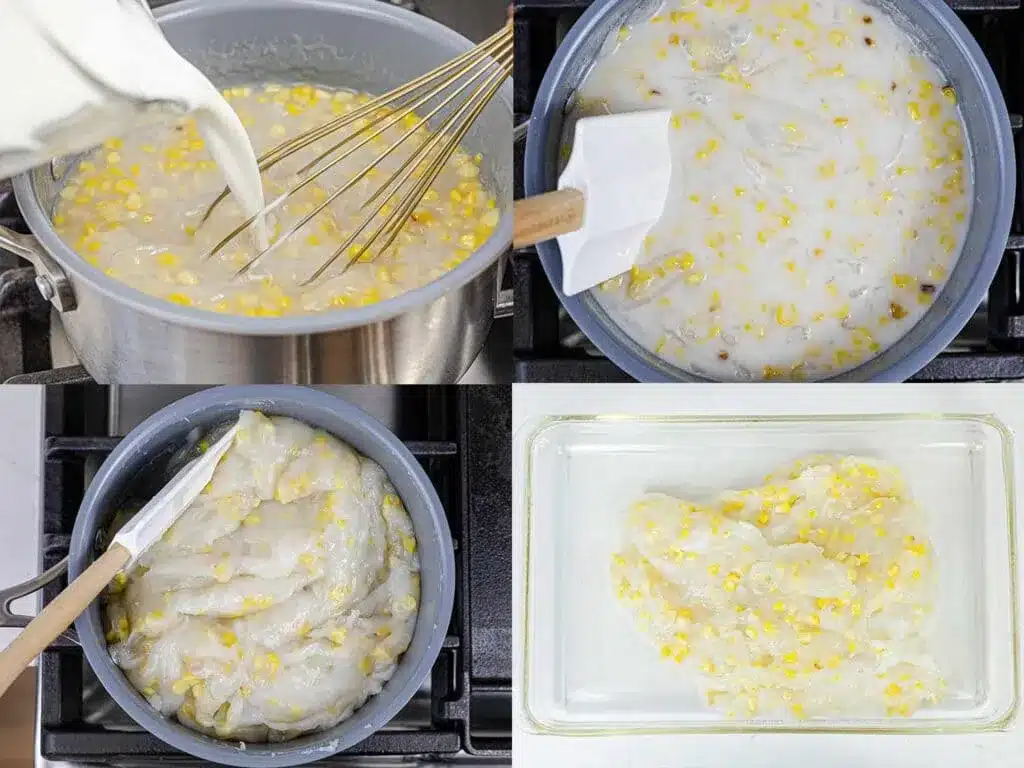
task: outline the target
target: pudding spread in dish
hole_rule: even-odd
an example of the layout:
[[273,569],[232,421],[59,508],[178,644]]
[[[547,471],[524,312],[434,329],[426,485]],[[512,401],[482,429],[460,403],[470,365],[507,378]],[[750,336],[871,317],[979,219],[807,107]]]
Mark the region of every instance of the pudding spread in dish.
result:
[[612,577],[619,599],[630,608],[643,632],[656,643],[662,657],[692,674],[709,706],[731,718],[908,717],[924,705],[938,701],[946,685],[933,651],[934,578],[931,546],[922,510],[915,504],[897,468],[866,457],[811,456],[767,476],[761,487],[725,492],[708,503],[689,502],[663,494],[649,494],[634,502],[627,515],[625,548],[612,556]]
[[129,571],[114,582],[106,598],[105,621],[111,656],[133,684],[157,710],[209,735],[243,741],[282,741],[306,732],[328,728],[347,718],[390,679],[414,632],[420,594],[417,547],[411,520],[381,467],[333,437],[294,420],[243,411],[233,445],[219,463],[210,483],[161,539]]

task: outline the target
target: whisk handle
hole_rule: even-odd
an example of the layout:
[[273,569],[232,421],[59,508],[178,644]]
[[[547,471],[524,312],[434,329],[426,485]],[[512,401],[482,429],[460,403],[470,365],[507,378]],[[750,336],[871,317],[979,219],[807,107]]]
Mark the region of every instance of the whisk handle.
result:
[[516,248],[527,246],[565,234],[572,232],[582,227],[584,218],[584,194],[579,190],[569,188],[516,201],[514,205],[514,218],[513,243]]

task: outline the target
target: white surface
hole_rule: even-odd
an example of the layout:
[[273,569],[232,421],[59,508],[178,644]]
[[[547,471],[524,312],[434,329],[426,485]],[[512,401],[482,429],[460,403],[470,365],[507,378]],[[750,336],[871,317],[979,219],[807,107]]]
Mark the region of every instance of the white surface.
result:
[[559,181],[559,189],[573,188],[583,192],[585,201],[584,223],[580,230],[558,237],[563,267],[563,293],[573,295],[630,270],[637,259],[645,237],[661,216],[668,196],[672,165],[668,138],[671,110],[654,110],[633,113],[584,118],[576,122],[572,153]]
[[[0,588],[5,588],[38,575],[40,562],[39,546],[43,464],[42,449],[44,390],[41,386],[0,386],[0,428],[2,432],[0,443],[0,492],[4,501],[0,507]],[[33,616],[36,611],[36,596],[32,595],[13,604],[17,612]],[[19,631],[12,629],[0,629],[0,649],[6,648]]]
[[[652,735],[642,736],[550,736],[531,733],[523,718],[523,548],[524,442],[530,427],[526,422],[539,416],[595,413],[614,414],[821,414],[903,412],[992,414],[1018,433],[1024,428],[1024,392],[1018,387],[968,386],[842,386],[768,387],[641,385],[569,387],[518,384],[514,390],[514,561],[515,693],[514,719],[515,763],[533,768],[580,766],[622,766],[712,768],[797,766],[808,764],[807,755],[814,755],[814,764],[838,768],[914,768],[937,765],[949,768],[1018,766],[1024,746],[1024,727],[1019,718],[1008,731],[965,735],[771,734]],[[605,464],[606,476],[584,504],[593,511],[608,504],[599,500],[630,493],[626,464]],[[870,436],[871,429],[863,429],[861,437],[886,450],[897,450],[892,433]],[[928,480],[925,455],[913,458],[917,469],[915,484]],[[608,641],[597,629],[589,634],[596,655]],[[1018,448],[1013,460],[1017,477],[1024,468]],[[665,467],[653,467],[649,454],[644,472],[666,472]],[[544,628],[531,626],[531,638],[535,640]],[[579,584],[595,576],[578,575]],[[942,504],[934,494],[927,502]],[[896,438],[905,444],[912,436]],[[947,485],[945,478],[936,490]]]

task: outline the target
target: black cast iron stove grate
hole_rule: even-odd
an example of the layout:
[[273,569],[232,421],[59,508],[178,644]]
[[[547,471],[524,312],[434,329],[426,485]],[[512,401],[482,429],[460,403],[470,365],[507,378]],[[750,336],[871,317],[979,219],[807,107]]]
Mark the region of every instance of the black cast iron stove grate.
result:
[[[446,509],[456,549],[456,607],[444,646],[429,681],[391,724],[345,753],[319,761],[317,765],[346,766],[359,765],[510,764],[511,755],[511,571],[496,564],[511,563],[510,390],[506,387],[409,387],[399,388],[400,428],[395,430],[426,469]],[[113,765],[193,765],[201,762],[179,752],[138,727],[112,701],[95,680],[78,646],[64,639],[41,655],[39,663],[39,750],[48,761]],[[87,481],[121,438],[106,436],[108,391],[94,384],[47,388],[42,566],[48,569],[67,555],[74,521]],[[43,591],[43,604],[50,602],[67,583],[63,578]]]
[[[1018,191],[1011,232],[1004,259],[984,304],[955,342],[917,375],[915,381],[996,381],[1024,379],[1024,178],[1018,158]],[[630,381],[629,377],[600,353],[578,329],[561,306],[549,284],[533,248],[517,251],[511,258],[516,310],[514,332],[515,380],[526,382],[581,382]],[[1022,158],[1022,114],[1024,107],[1024,50],[1019,43],[1024,37],[1024,11],[1020,0],[947,0],[962,18],[984,50],[996,74],[1010,110],[1017,157]],[[592,0],[515,0],[515,109],[517,126],[527,121],[540,83],[560,41]],[[516,199],[523,197],[522,167],[524,142],[515,145]]]

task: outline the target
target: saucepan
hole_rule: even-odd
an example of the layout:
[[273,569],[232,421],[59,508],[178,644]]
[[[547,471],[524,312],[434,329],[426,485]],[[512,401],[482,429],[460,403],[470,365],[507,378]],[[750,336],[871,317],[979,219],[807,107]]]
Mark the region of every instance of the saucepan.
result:
[[[69,580],[78,577],[102,551],[97,548],[119,505],[150,477],[163,475],[167,463],[191,441],[236,418],[240,410],[253,409],[269,415],[289,416],[327,431],[382,466],[402,500],[413,523],[421,564],[420,604],[412,639],[392,678],[352,716],[332,728],[280,743],[247,743],[222,741],[194,731],[155,710],[131,684],[111,659],[104,634],[99,600],[75,621],[77,639],[93,672],[114,701],[139,725],[177,749],[208,761],[247,768],[281,768],[325,758],[360,742],[389,721],[405,706],[428,676],[444,642],[454,603],[454,549],[443,506],[422,467],[399,439],[363,411],[331,395],[306,388],[287,386],[216,387],[188,396],[155,413],[127,435],[110,454],[88,486],[73,529],[67,566]],[[42,587],[63,573],[63,567],[57,566],[36,580],[0,592],[0,626],[23,625],[25,620],[12,620],[8,602]]]
[[[965,245],[945,287],[920,321],[883,354],[833,378],[846,381],[902,381],[913,375],[948,345],[968,322],[987,292],[1002,259],[1009,232],[1015,193],[1015,161],[1009,117],[998,83],[979,45],[944,0],[885,0],[876,4],[894,15],[915,39],[920,40],[955,88],[961,104],[973,166],[974,200]],[[529,122],[524,167],[525,192],[529,197],[556,189],[566,108],[606,41],[625,23],[659,6],[650,0],[595,0],[564,38],[541,83]],[[702,378],[664,361],[629,338],[612,320],[589,292],[567,298],[561,291],[561,261],[557,242],[548,241],[536,247],[547,276],[570,316],[599,349],[628,374],[641,381],[702,381]]]
[[[502,215],[494,234],[458,267],[425,286],[372,306],[279,318],[233,316],[178,306],[145,294],[111,278],[76,255],[58,236],[49,222],[64,176],[74,165],[64,160],[13,179],[16,199],[32,234],[23,235],[0,228],[0,246],[33,262],[41,292],[52,303],[80,361],[97,381],[120,383],[428,383],[456,381],[478,355],[495,317],[500,262],[511,243],[512,104],[511,83],[505,83],[463,141],[468,151],[482,154],[482,181],[496,196]],[[469,40],[428,18],[378,0],[183,0],[159,7],[154,14],[171,44],[218,85],[273,81],[303,81],[383,93],[435,68],[472,47]]]

